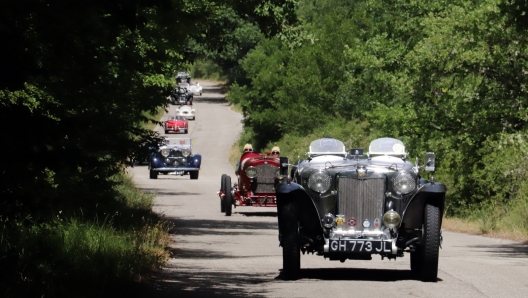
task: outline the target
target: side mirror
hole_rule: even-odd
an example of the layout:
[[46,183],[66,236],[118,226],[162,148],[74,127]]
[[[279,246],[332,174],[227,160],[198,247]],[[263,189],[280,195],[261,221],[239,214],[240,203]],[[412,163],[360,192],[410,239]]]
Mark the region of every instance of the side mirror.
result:
[[427,171],[431,172],[435,170],[435,153],[433,152],[427,152],[425,155],[425,171]]
[[289,160],[289,158],[287,157],[280,157],[280,161],[279,172],[280,175],[286,177],[288,176]]

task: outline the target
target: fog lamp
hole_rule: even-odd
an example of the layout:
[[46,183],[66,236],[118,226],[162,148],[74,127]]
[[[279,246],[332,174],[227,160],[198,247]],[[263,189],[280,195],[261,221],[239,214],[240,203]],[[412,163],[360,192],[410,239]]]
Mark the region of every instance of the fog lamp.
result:
[[387,211],[383,216],[383,222],[385,226],[386,227],[391,229],[397,227],[401,222],[401,218],[399,214],[395,211],[393,210],[389,210],[391,211]]
[[330,213],[327,213],[323,218],[323,226],[326,228],[331,228],[335,226],[335,221],[336,219],[334,215]]

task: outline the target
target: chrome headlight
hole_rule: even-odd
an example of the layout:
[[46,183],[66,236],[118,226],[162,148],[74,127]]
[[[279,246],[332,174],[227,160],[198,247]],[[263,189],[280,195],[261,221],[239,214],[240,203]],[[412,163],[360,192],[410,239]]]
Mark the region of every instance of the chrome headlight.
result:
[[190,150],[185,148],[186,149],[182,149],[182,154],[184,157],[188,157],[189,156],[191,152]]
[[325,192],[330,188],[331,184],[331,178],[329,174],[325,171],[318,171],[310,174],[308,181],[308,187],[313,190],[320,193],[324,193]]
[[257,175],[257,169],[255,167],[251,166],[249,166],[245,171],[247,176],[250,178],[255,178]]
[[392,210],[388,211],[383,215],[383,222],[385,226],[386,227],[391,229],[397,227],[401,222],[401,217],[396,211]]
[[393,180],[393,186],[396,191],[401,193],[402,194],[406,194],[411,192],[415,190],[416,188],[416,180],[415,178],[410,172],[406,171],[400,171]]
[[170,149],[166,148],[162,149],[161,150],[161,155],[165,157],[169,156],[170,153]]

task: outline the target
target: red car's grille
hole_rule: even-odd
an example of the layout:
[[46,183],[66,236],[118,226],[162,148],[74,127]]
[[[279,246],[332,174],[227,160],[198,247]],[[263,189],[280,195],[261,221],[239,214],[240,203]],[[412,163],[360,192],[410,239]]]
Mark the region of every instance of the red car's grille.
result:
[[268,164],[262,164],[257,166],[256,167],[257,173],[257,177],[256,179],[257,185],[255,193],[275,193],[275,174],[278,168],[275,166]]

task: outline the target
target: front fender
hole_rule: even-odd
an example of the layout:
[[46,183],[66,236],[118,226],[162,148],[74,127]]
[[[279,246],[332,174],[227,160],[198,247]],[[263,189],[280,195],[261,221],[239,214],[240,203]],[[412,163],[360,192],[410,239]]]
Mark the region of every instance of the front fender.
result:
[[414,197],[413,196],[403,212],[402,221],[402,226],[406,229],[421,229],[423,220],[425,204],[429,204],[440,208],[440,214],[443,214],[445,203],[445,196],[447,189],[445,185],[440,183],[426,183]]
[[189,167],[194,167],[199,169],[201,165],[201,162],[202,158],[200,154],[193,155],[189,163]]
[[280,220],[284,202],[293,200],[297,205],[299,224],[303,236],[302,242],[307,243],[308,242],[312,244],[317,241],[318,236],[323,235],[323,229],[318,210],[311,198],[303,187],[297,183],[289,182],[291,183],[283,182],[276,187],[278,220],[279,230],[283,229],[282,228]]

